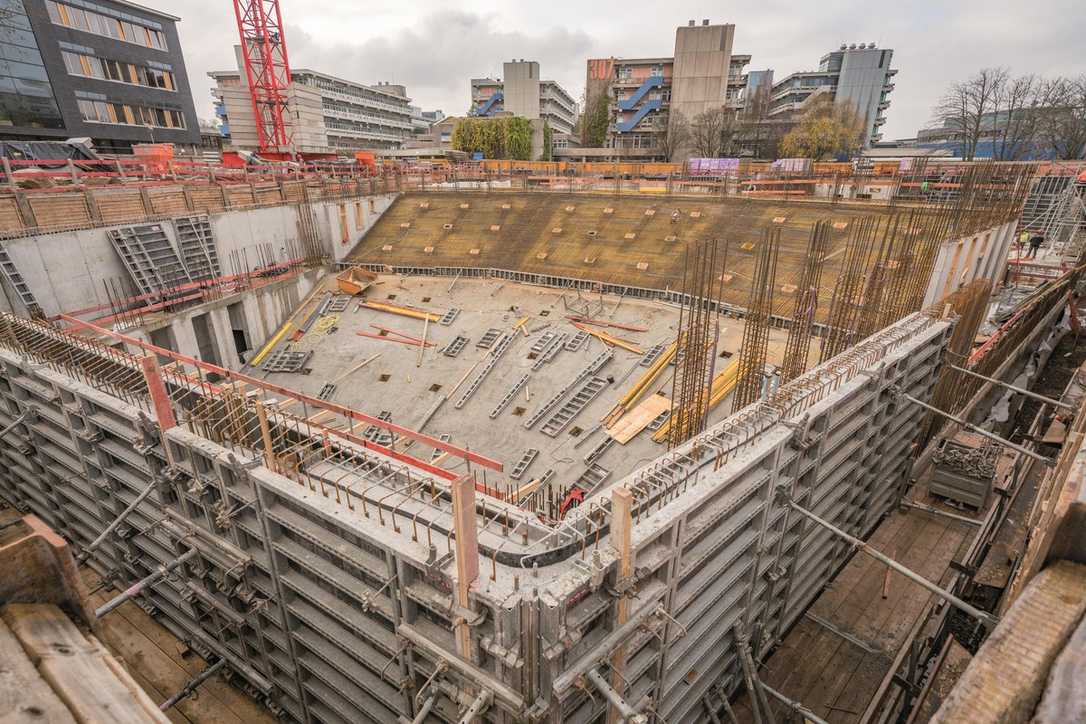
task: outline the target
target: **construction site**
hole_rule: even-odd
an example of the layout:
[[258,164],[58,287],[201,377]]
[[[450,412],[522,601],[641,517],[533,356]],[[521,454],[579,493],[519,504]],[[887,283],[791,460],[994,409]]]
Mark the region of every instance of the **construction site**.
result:
[[[1086,347],[1080,340],[1086,248],[1086,162],[965,162],[924,156],[893,160],[693,158],[681,163],[610,162],[602,146],[579,162],[483,159],[484,153],[392,154],[426,119],[398,83],[367,85],[290,67],[278,0],[234,0],[237,73],[220,74],[218,128],[197,135],[194,104],[154,107],[187,82],[173,16],[131,4],[71,3],[42,7],[32,32],[12,32],[24,72],[56,81],[110,147],[55,126],[46,138],[5,145],[0,163],[0,722],[396,724],[765,724],[1062,723],[1086,719]],[[640,61],[651,74],[627,105],[663,83],[663,61],[704,91],[703,65],[721,62],[721,92],[674,101],[724,111],[748,76],[732,73],[730,29],[726,47]],[[180,156],[153,131],[219,148],[219,154]],[[123,43],[161,53],[147,66],[107,59]],[[894,72],[880,50],[876,104],[881,114]],[[148,86],[110,101],[94,82]],[[67,41],[97,34],[102,51]],[[224,133],[251,145],[224,148]]]
[[[799,177],[763,172],[716,178],[504,173],[476,166],[390,170],[366,177],[270,168],[239,173],[195,168],[45,171],[0,195],[6,221],[0,261],[7,309],[0,319],[0,499],[61,537],[86,589],[78,621],[104,641],[140,687],[169,702],[173,721],[422,722],[821,722],[953,721],[1000,693],[1029,716],[1049,708],[1057,722],[1083,697],[1046,681],[1086,608],[1080,532],[1071,534],[1081,502],[1082,386],[1076,305],[1082,258],[1080,209],[1062,197],[1084,192],[1081,180],[1050,190],[1051,178],[1082,170],[1017,164],[952,164],[885,175]],[[999,661],[1018,636],[1047,651],[1014,679]],[[1043,224],[1052,241],[1040,259],[1019,259],[1018,231]],[[162,671],[143,665],[139,640],[154,640]],[[1071,371],[1037,393],[1052,359]],[[1016,620],[1040,614],[1045,634]],[[983,667],[1003,671],[995,689]]]

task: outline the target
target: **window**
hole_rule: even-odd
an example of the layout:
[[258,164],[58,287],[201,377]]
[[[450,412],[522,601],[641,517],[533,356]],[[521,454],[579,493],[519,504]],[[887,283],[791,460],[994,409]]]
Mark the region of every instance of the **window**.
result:
[[94,99],[79,99],[77,103],[82,117],[84,121],[94,123],[149,126],[164,128],[181,129],[186,128],[184,117],[180,110],[167,108],[141,106]]
[[67,69],[70,74],[173,91],[176,90],[171,71],[157,69],[142,65],[136,65],[63,50],[62,55]]
[[[159,50],[167,50],[165,37],[157,23],[147,20],[141,19],[81,0],[72,0],[72,4],[60,3],[53,0],[46,0],[46,8],[52,23],[123,41]],[[157,26],[151,28],[147,24]]]
[[0,5],[0,86],[0,127],[48,128],[59,129],[64,127],[38,48],[22,3],[14,0],[5,0]]

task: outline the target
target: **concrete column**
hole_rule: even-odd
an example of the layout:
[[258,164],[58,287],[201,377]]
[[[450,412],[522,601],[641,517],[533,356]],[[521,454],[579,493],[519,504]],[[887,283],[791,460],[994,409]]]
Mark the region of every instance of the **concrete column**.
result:
[[186,314],[172,321],[170,326],[173,333],[173,338],[177,346],[177,350],[180,354],[192,357],[200,357],[199,348],[192,325],[191,315]]
[[[633,570],[631,546],[632,508],[633,494],[628,488],[615,488],[612,493],[612,510],[610,542],[618,557],[617,585],[621,591],[616,606],[616,627],[625,624],[628,618],[628,598],[621,590],[623,586],[629,583]],[[621,697],[625,690],[625,680],[623,675],[625,670],[626,656],[625,645],[616,648],[611,660],[611,686]],[[622,719],[622,715],[617,706],[613,704],[608,708],[608,724],[618,724]]]
[[467,623],[463,617],[470,605],[470,591],[479,576],[479,555],[477,535],[474,480],[467,476],[463,476],[451,482],[455,540],[455,555],[457,570],[456,593],[456,602],[458,609],[455,626],[457,647],[462,658],[467,661],[471,661],[470,631]]
[[149,391],[156,418],[160,428],[163,432],[177,426],[176,420],[172,408],[172,404],[165,386],[157,359],[154,355],[145,355],[140,358],[141,369]]

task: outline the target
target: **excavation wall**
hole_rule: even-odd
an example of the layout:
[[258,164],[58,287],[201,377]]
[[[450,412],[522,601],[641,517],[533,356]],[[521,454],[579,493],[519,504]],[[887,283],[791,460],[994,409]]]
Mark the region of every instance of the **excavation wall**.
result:
[[[831,222],[827,261],[822,276],[820,304],[828,308],[854,222],[866,217],[880,218],[883,228],[889,226],[894,209],[881,204],[843,203],[757,199],[545,192],[468,192],[447,190],[403,193],[348,256],[347,261],[409,270],[438,269],[454,274],[461,269],[491,269],[566,280],[576,280],[664,292],[682,288],[684,261],[682,241],[715,238],[728,241],[722,296],[726,305],[746,306],[757,253],[766,229],[780,229],[781,237],[775,303],[781,315],[791,314],[812,227],[818,220]],[[928,304],[978,277],[1001,279],[1014,223],[998,219],[1000,225],[940,242],[928,292]],[[922,221],[917,233],[923,237],[925,224],[938,225],[934,215]]]
[[221,208],[195,214],[182,206],[171,215],[121,223],[87,223],[72,229],[42,232],[31,229],[11,236],[0,243],[13,267],[2,269],[4,296],[0,308],[25,314],[27,305],[14,287],[20,278],[44,314],[50,315],[109,302],[104,282],[113,281],[116,288],[136,294],[129,272],[110,239],[110,232],[135,226],[160,230],[174,247],[178,246],[178,220],[208,219],[222,274],[237,274],[273,262],[282,262],[301,254],[302,240],[299,214],[310,213],[320,246],[331,260],[339,260],[353,247],[395,199],[393,194],[315,201],[305,204],[276,203],[238,208]]

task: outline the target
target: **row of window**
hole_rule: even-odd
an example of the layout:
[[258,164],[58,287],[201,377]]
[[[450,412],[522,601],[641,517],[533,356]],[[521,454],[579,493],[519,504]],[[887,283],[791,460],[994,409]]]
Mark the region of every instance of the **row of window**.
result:
[[406,130],[393,128],[383,125],[373,123],[359,122],[354,122],[332,117],[324,116],[324,123],[326,128],[367,133],[379,133],[398,138],[405,138],[410,135]]
[[76,75],[137,85],[168,90],[172,91],[176,90],[172,72],[163,70],[86,55],[63,51],[62,53],[66,67],[69,73]]
[[165,36],[161,31],[108,16],[90,10],[86,10],[50,0],[46,0],[46,7],[53,23],[124,41],[159,50],[167,50]]
[[375,103],[383,103],[398,108],[402,107],[405,114],[409,112],[407,99],[394,99],[367,89],[351,86],[336,82],[321,77],[298,74],[293,77],[294,82],[328,91],[351,96]]
[[184,116],[180,110],[156,107],[151,107],[96,100],[78,100],[78,106],[84,121],[95,123],[149,126],[173,129],[182,129],[186,128]]
[[360,115],[378,118],[407,125],[410,121],[406,114],[402,115],[393,114],[383,110],[349,103],[339,102],[329,98],[322,98],[322,108],[327,111]]

